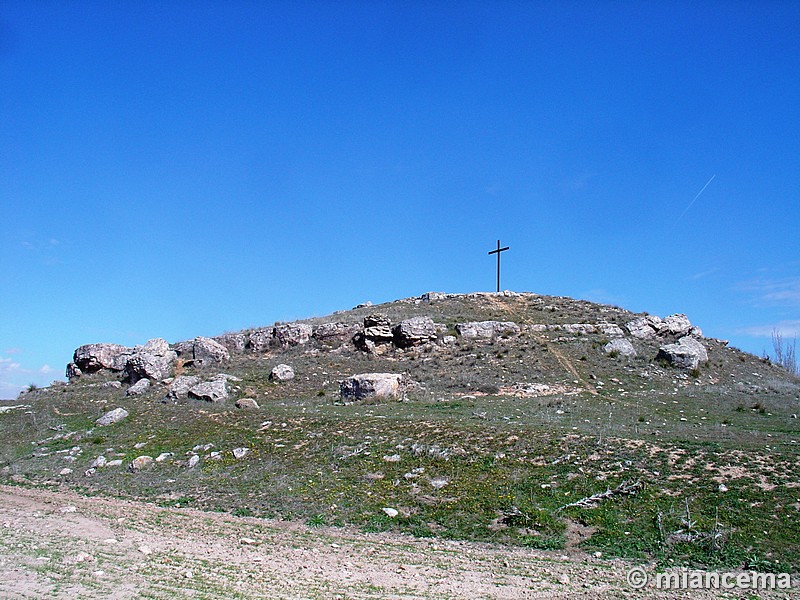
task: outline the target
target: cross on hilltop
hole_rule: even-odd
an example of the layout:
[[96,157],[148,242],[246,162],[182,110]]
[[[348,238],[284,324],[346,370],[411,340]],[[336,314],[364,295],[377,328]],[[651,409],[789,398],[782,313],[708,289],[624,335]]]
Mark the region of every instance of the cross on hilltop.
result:
[[497,292],[500,292],[500,256],[503,251],[509,250],[509,247],[505,247],[501,248],[500,240],[497,240],[497,249],[492,251],[488,252],[489,255],[493,254],[497,254]]

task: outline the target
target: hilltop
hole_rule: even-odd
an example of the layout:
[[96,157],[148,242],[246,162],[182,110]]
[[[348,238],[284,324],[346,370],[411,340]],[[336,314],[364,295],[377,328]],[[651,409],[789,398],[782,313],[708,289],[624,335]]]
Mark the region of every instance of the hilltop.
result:
[[1,414],[0,471],[5,482],[26,486],[52,486],[155,503],[253,516],[383,531],[656,561],[664,565],[687,564],[798,571],[799,505],[800,382],[774,364],[708,337],[684,315],[655,316],[573,299],[524,292],[459,294],[430,293],[375,306],[365,305],[323,317],[170,343],[157,339],[135,348],[101,343],[78,347],[68,368],[69,382],[26,393]]

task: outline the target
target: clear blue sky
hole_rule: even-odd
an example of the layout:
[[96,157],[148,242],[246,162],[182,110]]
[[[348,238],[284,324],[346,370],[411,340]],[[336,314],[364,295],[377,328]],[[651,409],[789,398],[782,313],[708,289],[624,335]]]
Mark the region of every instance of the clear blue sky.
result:
[[774,326],[791,338],[800,328],[800,4],[796,2],[293,2],[5,1],[0,4],[0,395],[13,398],[22,386],[60,378],[75,346],[100,340],[131,345],[159,336],[172,341],[327,313],[369,300],[377,303],[430,291],[463,292],[494,289],[495,263],[487,254],[499,238],[512,249],[504,255],[503,288],[597,300],[662,315],[683,311],[708,334],[760,355]]

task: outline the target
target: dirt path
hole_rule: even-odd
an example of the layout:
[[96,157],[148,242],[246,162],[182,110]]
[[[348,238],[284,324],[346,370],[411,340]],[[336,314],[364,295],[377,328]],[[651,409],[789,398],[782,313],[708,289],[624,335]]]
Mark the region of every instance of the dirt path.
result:
[[163,508],[144,503],[81,496],[73,492],[0,486],[0,598],[349,598],[581,598],[590,599],[630,597],[699,598],[726,597],[689,591],[668,593],[648,588],[646,593],[633,591],[626,583],[626,572],[633,565],[574,553],[569,555],[472,543],[417,539],[393,534],[365,534],[350,529],[312,528],[303,525],[174,508]]

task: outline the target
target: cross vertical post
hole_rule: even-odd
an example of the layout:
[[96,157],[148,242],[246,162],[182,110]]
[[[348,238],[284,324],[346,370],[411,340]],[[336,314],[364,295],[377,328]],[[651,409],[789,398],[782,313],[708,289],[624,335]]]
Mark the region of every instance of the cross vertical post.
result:
[[489,255],[493,254],[497,254],[497,292],[500,293],[500,254],[504,251],[509,250],[509,247],[505,247],[501,248],[500,240],[497,240],[497,249],[492,251],[488,252]]

